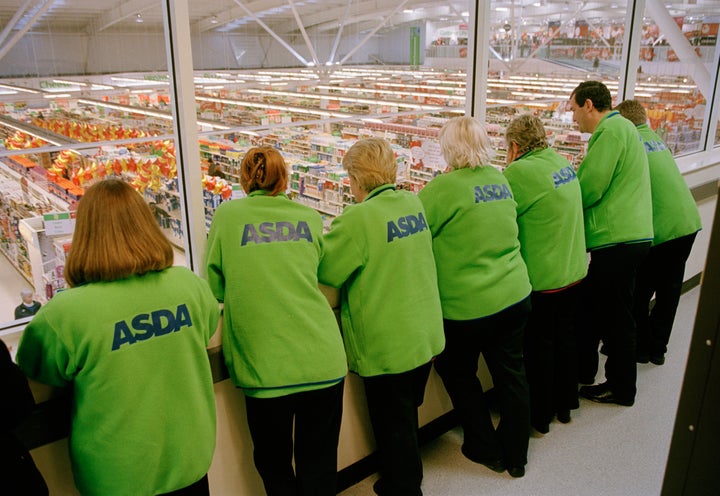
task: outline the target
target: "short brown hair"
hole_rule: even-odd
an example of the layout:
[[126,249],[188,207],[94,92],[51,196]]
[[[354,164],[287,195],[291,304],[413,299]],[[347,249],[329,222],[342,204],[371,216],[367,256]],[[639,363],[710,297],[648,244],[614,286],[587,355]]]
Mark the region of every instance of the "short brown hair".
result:
[[282,156],[275,148],[268,146],[254,147],[247,151],[241,163],[240,179],[240,183],[247,194],[257,190],[263,190],[268,191],[271,196],[275,196],[280,193],[286,191],[288,180],[288,173],[286,164]]
[[584,106],[587,100],[591,100],[595,109],[601,112],[612,109],[612,97],[610,91],[604,83],[594,80],[583,81],[575,88],[571,94],[571,99],[574,99],[575,103],[580,107]]
[[514,142],[519,146],[518,155],[520,156],[533,150],[548,148],[549,145],[547,139],[546,131],[542,122],[539,118],[530,114],[523,114],[513,119],[506,129],[505,137],[508,146]]
[[632,122],[637,126],[647,123],[647,117],[646,110],[640,102],[636,100],[625,100],[616,106],[615,110],[619,111],[621,115]]
[[124,181],[117,179],[105,179],[88,188],[78,204],[75,228],[65,267],[65,279],[70,287],[94,282],[119,280],[133,275],[162,270],[172,265],[174,254],[172,246],[160,229],[149,207],[140,194]]
[[367,138],[358,141],[351,146],[345,154],[342,161],[343,168],[347,170],[349,175],[355,179],[359,187],[364,191],[369,192],[376,188],[385,184],[395,184],[397,177],[397,164],[394,152],[388,142],[381,138]]

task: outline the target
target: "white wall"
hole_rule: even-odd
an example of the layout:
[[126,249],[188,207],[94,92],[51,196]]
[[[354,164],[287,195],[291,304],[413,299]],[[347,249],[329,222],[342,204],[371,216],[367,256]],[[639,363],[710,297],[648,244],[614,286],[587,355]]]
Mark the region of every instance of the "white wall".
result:
[[[0,77],[25,77],[160,71],[168,69],[164,34],[141,33],[129,34],[100,34],[91,36],[70,34],[27,34],[0,61]],[[195,70],[264,68],[275,67],[297,67],[302,63],[280,43],[269,35],[259,37],[213,33],[193,37],[192,44],[194,66]],[[376,63],[381,52],[383,62],[407,64],[409,60],[409,27],[394,34],[372,39],[361,46],[345,64],[361,64]],[[334,35],[323,35],[310,38],[322,64],[328,60],[335,41]],[[335,61],[340,60],[363,40],[361,35],[343,37],[336,52]],[[289,45],[307,61],[313,60],[303,38],[299,38]]]

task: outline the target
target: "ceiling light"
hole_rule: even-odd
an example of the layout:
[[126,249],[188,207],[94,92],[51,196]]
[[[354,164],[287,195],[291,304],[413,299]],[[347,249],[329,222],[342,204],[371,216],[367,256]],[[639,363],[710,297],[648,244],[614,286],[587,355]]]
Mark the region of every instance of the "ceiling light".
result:
[[218,22],[217,16],[215,15],[213,15],[210,21],[213,24],[217,24]]
[[19,91],[36,94],[41,93],[40,91],[32,89],[21,87],[5,84],[0,84],[0,88],[10,89],[11,90],[15,91]]
[[66,85],[76,86],[80,86],[84,87],[89,85],[87,83],[68,80],[56,79],[52,81],[54,83]]
[[137,23],[141,23],[144,22],[141,14],[139,12],[136,16],[136,21]]

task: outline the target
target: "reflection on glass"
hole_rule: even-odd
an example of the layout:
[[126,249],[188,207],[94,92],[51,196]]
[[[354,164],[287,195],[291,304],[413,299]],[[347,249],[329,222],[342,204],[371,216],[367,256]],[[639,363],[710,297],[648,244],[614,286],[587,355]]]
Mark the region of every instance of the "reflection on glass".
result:
[[706,116],[707,98],[711,97],[714,84],[709,69],[713,65],[720,17],[720,1],[705,1],[693,6],[685,5],[647,3],[642,33],[640,60],[634,97],[646,106],[650,125],[663,139],[675,155],[698,151]]

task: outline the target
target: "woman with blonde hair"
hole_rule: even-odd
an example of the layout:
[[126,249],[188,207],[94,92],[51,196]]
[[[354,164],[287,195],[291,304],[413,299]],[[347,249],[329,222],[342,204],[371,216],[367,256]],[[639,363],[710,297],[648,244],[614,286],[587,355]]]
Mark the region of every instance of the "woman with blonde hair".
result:
[[206,282],[184,267],[173,266],[173,249],[156,223],[147,204],[131,186],[119,179],[107,179],[91,186],[78,204],[75,229],[64,275],[70,288],[55,295],[35,316],[24,331],[17,354],[18,364],[30,378],[55,387],[72,387],[72,417],[69,446],[75,484],[82,494],[103,496],[122,495],[155,495],[180,491],[185,495],[209,495],[207,474],[215,448],[215,403],[212,378],[206,347],[219,322],[219,308]]
[[275,148],[264,146],[250,149],[241,161],[240,182],[248,197],[221,204],[215,212],[208,239],[207,267],[210,285],[216,298],[224,303],[223,334],[223,351],[231,379],[244,392],[249,430],[254,443],[254,461],[269,496],[303,495],[326,496],[336,495],[337,451],[342,413],[342,400],[347,364],[337,320],[318,284],[318,266],[324,254],[322,218],[315,210],[290,200],[286,194],[288,175],[284,159]]
[[[436,359],[435,366],[458,414],[464,433],[462,452],[466,457],[497,472],[507,469],[512,477],[524,476],[529,438],[529,400],[522,353],[523,332],[530,309],[530,285],[526,267],[521,255],[516,218],[516,203],[508,183],[500,171],[489,164],[492,152],[487,134],[482,124],[472,117],[458,117],[448,121],[440,131],[440,147],[450,170],[432,179],[419,194],[427,215],[427,222],[432,234],[446,341],[445,351]],[[478,360],[481,352],[489,369],[497,395],[501,419],[497,431],[493,426],[483,388],[477,376]]]
[[374,491],[381,496],[421,496],[422,468],[417,435],[418,425],[418,408],[422,402],[432,360],[443,348],[442,320],[431,238],[422,206],[416,195],[395,188],[397,165],[393,150],[387,141],[376,137],[357,141],[343,157],[343,166],[348,172],[352,194],[358,203],[348,207],[333,222],[331,230],[325,237],[327,253],[320,264],[320,281],[341,290],[343,332],[350,370],[362,378],[371,422],[378,450],[381,478],[375,483]]
[[570,410],[579,407],[577,387],[578,375],[574,323],[579,294],[579,284],[587,273],[582,197],[576,174],[570,163],[549,146],[545,129],[539,118],[526,114],[515,118],[506,128],[507,164],[504,174],[509,182],[516,202],[521,252],[526,264],[533,291],[531,295],[532,311],[525,331],[524,356],[527,376],[530,389],[531,425],[540,433],[547,433],[551,421],[556,417],[562,423],[570,422]]

